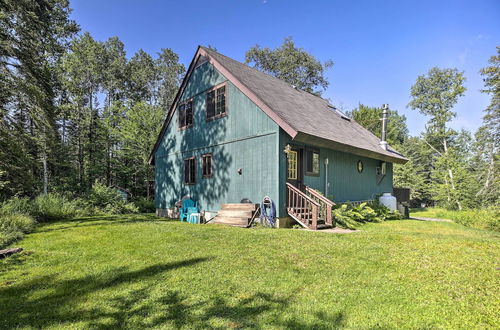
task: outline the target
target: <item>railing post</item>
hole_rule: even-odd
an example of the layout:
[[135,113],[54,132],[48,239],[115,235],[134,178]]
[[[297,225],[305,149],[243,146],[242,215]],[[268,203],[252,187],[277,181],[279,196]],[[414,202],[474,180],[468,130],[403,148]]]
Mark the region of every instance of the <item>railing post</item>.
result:
[[318,207],[316,205],[312,204],[312,220],[311,229],[316,230],[317,230],[318,211]]
[[326,218],[326,223],[332,225],[333,227],[332,220],[332,206],[330,204],[326,204],[326,213],[327,211]]

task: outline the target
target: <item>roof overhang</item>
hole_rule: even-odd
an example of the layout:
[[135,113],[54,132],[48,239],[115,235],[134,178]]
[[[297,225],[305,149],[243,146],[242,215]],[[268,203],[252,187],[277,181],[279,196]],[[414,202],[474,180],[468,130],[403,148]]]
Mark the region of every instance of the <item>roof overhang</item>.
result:
[[[345,144],[315,136],[301,132],[299,132],[292,140],[308,144],[331,149],[369,158],[376,159],[383,161],[395,163],[404,164],[409,160],[397,152],[390,150],[385,151],[394,155],[382,153],[378,153],[373,151],[355,147],[355,146]],[[381,147],[381,151],[384,151]]]

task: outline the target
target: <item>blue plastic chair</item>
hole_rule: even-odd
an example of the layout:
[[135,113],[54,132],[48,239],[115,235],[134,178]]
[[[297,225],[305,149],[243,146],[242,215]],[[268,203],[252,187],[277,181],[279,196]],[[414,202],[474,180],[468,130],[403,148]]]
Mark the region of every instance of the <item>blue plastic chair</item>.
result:
[[182,206],[179,211],[180,213],[180,221],[187,221],[190,214],[193,213],[199,213],[197,202],[194,201],[190,199],[185,199],[187,200],[182,201]]

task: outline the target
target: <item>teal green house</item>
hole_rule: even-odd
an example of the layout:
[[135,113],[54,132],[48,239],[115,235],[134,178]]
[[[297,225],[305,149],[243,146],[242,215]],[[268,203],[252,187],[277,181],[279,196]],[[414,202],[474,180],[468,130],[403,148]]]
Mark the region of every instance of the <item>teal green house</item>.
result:
[[278,217],[290,216],[291,204],[303,203],[309,201],[304,194],[312,188],[320,192],[330,200],[336,202],[371,200],[381,193],[393,191],[393,163],[406,163],[406,158],[363,127],[343,114],[326,100],[211,50],[200,46],[196,52],[164,123],[156,143],[151,153],[150,163],[155,166],[155,206],[159,215],[168,215],[178,201],[186,195],[199,202],[200,210],[218,212],[222,204],[237,203],[246,198],[257,204],[267,195],[275,202]]

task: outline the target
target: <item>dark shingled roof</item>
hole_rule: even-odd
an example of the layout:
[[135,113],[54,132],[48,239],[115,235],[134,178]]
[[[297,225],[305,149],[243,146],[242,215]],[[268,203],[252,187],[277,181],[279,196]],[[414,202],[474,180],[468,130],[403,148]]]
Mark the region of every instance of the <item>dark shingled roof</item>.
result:
[[281,80],[257,70],[205,47],[201,47],[216,61],[232,74],[244,85],[253,92],[280,118],[297,132],[297,138],[306,137],[312,138],[317,141],[332,142],[332,149],[348,150],[358,154],[405,164],[408,159],[390,147],[386,150],[379,146],[380,139],[369,131],[353,120],[345,120],[327,100],[296,88]]

